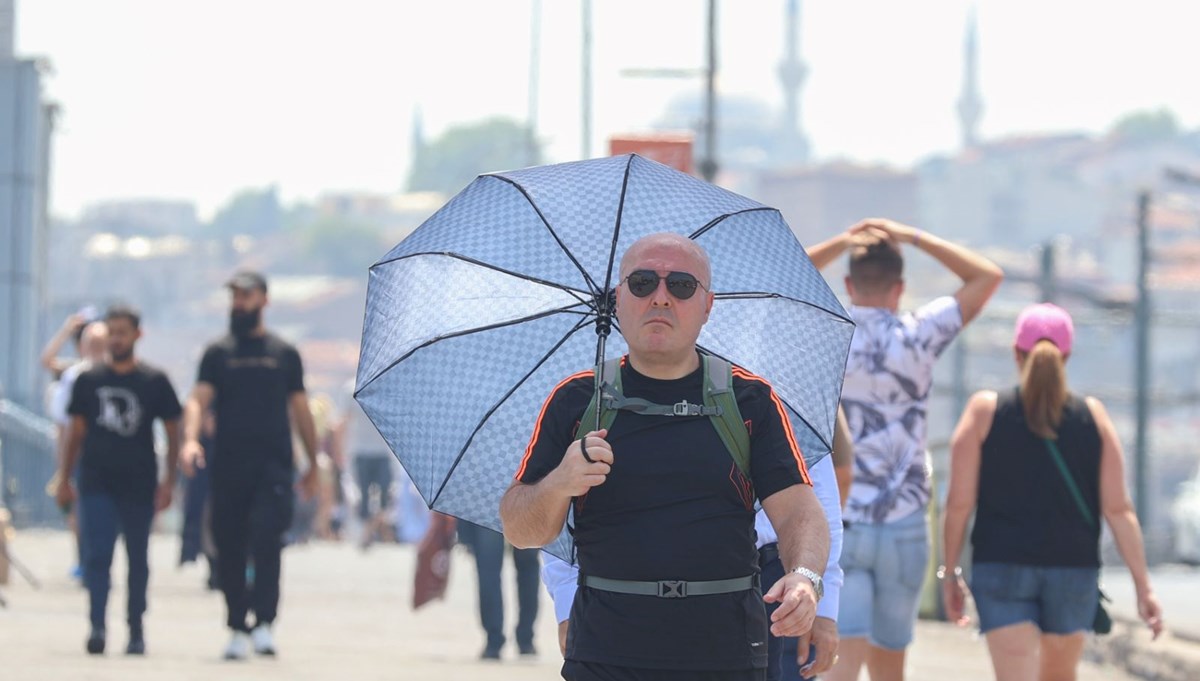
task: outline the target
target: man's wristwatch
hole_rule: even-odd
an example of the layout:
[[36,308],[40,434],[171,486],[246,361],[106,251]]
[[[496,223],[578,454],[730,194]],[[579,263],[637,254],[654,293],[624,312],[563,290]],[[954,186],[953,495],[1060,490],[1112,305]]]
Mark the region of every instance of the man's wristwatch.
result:
[[800,574],[811,581],[817,601],[819,601],[823,598],[824,592],[823,580],[821,576],[815,572],[807,568],[801,566],[793,569],[790,573]]

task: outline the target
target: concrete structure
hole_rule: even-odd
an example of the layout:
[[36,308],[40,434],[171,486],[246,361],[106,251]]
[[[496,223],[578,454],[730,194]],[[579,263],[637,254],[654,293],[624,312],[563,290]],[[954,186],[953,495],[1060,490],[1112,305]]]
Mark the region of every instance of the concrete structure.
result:
[[30,59],[16,59],[14,52],[14,10],[12,0],[0,0],[0,321],[0,393],[23,405],[40,411],[42,376],[37,364],[38,348],[45,322],[41,315],[46,294],[46,266],[49,160],[49,150],[55,107],[43,101],[41,88],[42,62]]

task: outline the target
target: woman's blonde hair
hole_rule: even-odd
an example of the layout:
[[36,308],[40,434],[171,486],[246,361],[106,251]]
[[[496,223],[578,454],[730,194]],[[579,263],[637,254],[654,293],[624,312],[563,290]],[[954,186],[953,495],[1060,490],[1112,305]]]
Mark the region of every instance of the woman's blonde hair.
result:
[[1065,358],[1057,346],[1049,340],[1039,340],[1028,353],[1018,351],[1021,367],[1021,399],[1028,426],[1034,433],[1043,438],[1056,439],[1068,393],[1066,381]]

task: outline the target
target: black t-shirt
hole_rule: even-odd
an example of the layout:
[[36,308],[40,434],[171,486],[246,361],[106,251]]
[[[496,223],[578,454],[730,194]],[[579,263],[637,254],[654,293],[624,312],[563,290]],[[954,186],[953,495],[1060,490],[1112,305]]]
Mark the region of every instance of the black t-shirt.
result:
[[[973,560],[980,563],[1007,563],[1051,567],[1099,567],[1100,526],[1087,523],[1044,441],[1029,428],[1018,388],[999,395],[993,421],[981,450],[977,511],[972,534]],[[1056,445],[1094,521],[1100,521],[1100,464],[1102,444],[1100,433],[1084,398],[1070,392],[1057,431]]]
[[208,383],[215,389],[216,451],[212,457],[214,476],[223,471],[241,471],[268,463],[289,467],[293,466],[289,410],[289,402],[291,395],[304,390],[303,371],[300,355],[294,347],[270,333],[260,337],[239,339],[229,335],[211,344],[206,350],[200,364],[198,381]]
[[155,419],[167,421],[179,419],[181,407],[173,387],[165,374],[156,368],[139,362],[131,372],[120,374],[107,365],[97,366],[81,374],[74,385],[68,413],[83,418],[87,427],[82,449],[79,486],[82,494],[136,495],[148,499],[152,498],[157,482],[157,470],[152,426]]
[[[754,526],[754,497],[765,498],[792,485],[809,483],[807,472],[779,400],[767,382],[735,366],[732,387],[751,436],[751,481],[747,481],[720,439],[710,417],[668,417],[619,412],[608,435],[615,462],[606,482],[574,501],[574,534],[581,573],[605,578],[648,581],[676,579],[702,581],[742,577],[758,573]],[[668,599],[579,588],[572,609],[567,659],[643,668],[732,670],[766,666],[767,629],[764,605],[757,591]],[[576,433],[594,429],[592,424],[579,425],[595,385],[589,370],[566,379],[549,396],[517,477],[523,483],[535,483],[557,466]],[[642,375],[622,362],[623,394],[661,404],[703,403],[703,369],[677,380],[655,380]]]

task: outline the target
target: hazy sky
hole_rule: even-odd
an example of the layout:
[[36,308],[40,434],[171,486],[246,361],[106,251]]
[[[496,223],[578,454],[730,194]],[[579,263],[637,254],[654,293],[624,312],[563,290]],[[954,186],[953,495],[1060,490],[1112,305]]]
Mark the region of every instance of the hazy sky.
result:
[[[55,70],[45,89],[64,109],[56,145],[52,204],[56,213],[72,215],[89,202],[108,198],[163,197],[193,199],[205,216],[241,187],[278,184],[285,200],[311,198],[328,189],[396,190],[406,177],[413,110],[420,105],[429,137],[454,124],[497,114],[527,116],[531,0],[17,0],[17,53],[50,58]],[[1200,62],[1200,4],[1175,0],[1140,0],[1136,3],[1075,0],[810,0],[803,3],[801,52],[811,72],[802,96],[803,122],[818,159],[843,158],[906,165],[930,153],[955,149],[960,135],[953,108],[961,87],[964,28],[970,7],[975,6],[979,23],[980,77],[985,103],[982,131],[987,138],[1036,131],[1103,131],[1124,111],[1168,106],[1188,128],[1200,125],[1200,93],[1193,70]],[[650,80],[622,77],[623,68],[653,66],[690,68],[703,65],[705,0],[594,0],[594,154],[601,154],[610,133],[640,130],[657,118],[671,96],[703,86],[700,80]],[[580,0],[543,1],[538,127],[554,161],[576,160],[580,153]],[[784,0],[725,0],[720,3],[720,88],[755,95],[777,106],[781,96],[775,69],[782,54]]]

